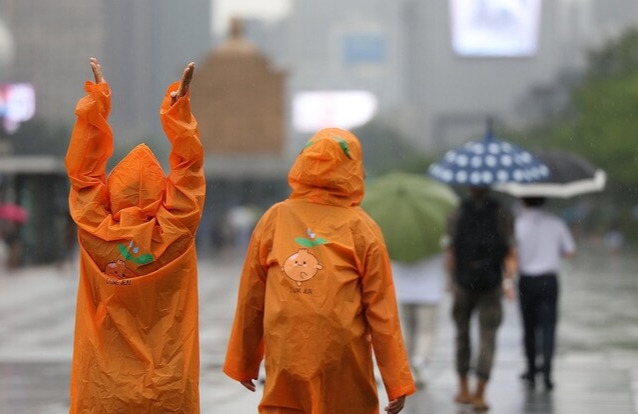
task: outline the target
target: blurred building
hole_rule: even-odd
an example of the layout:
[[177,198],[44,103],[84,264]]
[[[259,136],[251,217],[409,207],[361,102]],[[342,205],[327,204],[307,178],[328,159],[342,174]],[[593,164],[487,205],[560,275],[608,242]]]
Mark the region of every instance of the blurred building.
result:
[[211,47],[210,22],[210,0],[191,0],[184,2],[169,0],[102,0],[106,25],[104,43],[104,75],[111,85],[113,106],[111,119],[115,134],[133,146],[136,142],[148,141],[152,136],[159,145],[166,144],[159,120],[159,108],[167,86],[179,79],[188,62],[199,62]]
[[284,144],[285,73],[280,70],[272,68],[267,58],[243,37],[241,20],[234,20],[228,39],[217,48],[211,51],[198,67],[197,76],[193,81],[191,96],[193,111],[198,121],[202,142],[208,154],[236,155],[259,154],[281,155]]
[[[231,245],[237,217],[246,217],[240,212],[251,212],[257,217],[264,210],[287,195],[287,173],[290,165],[285,155],[286,125],[286,74],[272,65],[268,58],[250,42],[243,37],[243,23],[235,18],[228,37],[206,55],[202,62],[198,62],[191,89],[191,103],[193,113],[197,119],[202,142],[206,154],[207,198],[204,217],[200,226],[200,247],[210,243],[218,247]],[[244,230],[250,235],[253,223]]]
[[[287,93],[288,109],[288,155],[294,156],[314,131],[304,131],[295,126],[300,118],[308,115],[294,112],[295,101],[302,94],[317,93],[311,105],[329,121],[336,117],[322,100],[322,92],[327,100],[335,101],[343,97],[346,102],[339,104],[340,112],[349,112],[346,117],[350,119],[363,116],[357,112],[362,107],[356,103],[356,93],[369,92],[376,98],[377,113],[396,112],[396,108],[402,104],[407,88],[406,79],[399,75],[405,71],[403,57],[408,53],[405,49],[405,33],[401,24],[403,9],[402,1],[366,0],[354,0],[346,2],[309,0],[301,2],[295,2],[290,16],[278,24],[262,23],[254,19],[247,21],[246,35],[279,66],[284,68],[289,74]],[[352,98],[354,104],[347,103]]]
[[210,47],[210,0],[190,0],[187,7],[183,4],[169,0],[57,0],[53,2],[29,0],[0,0],[0,15],[13,39],[14,53],[13,62],[0,72],[0,83],[15,82],[33,83],[36,93],[36,117],[45,121],[71,126],[74,121],[74,106],[83,93],[83,82],[93,78],[87,60],[92,56],[98,57],[103,64],[105,76],[112,89],[113,109],[111,119],[116,138],[132,147],[136,142],[162,135],[157,112],[167,84],[178,79],[187,63],[198,60]]
[[[35,120],[49,130],[70,129],[75,120],[74,109],[78,99],[84,95],[83,86],[85,80],[93,80],[88,57],[97,56],[103,65],[105,76],[112,89],[113,106],[110,120],[115,136],[115,155],[112,161],[117,161],[138,142],[147,141],[164,164],[169,146],[162,132],[158,114],[161,101],[168,84],[179,79],[187,63],[199,60],[210,47],[210,0],[189,0],[187,8],[183,3],[167,0],[65,0],[47,1],[25,0],[0,0],[0,84],[26,83],[35,86]],[[0,126],[0,200],[20,204],[30,212],[30,220],[20,230],[20,236],[26,249],[23,264],[50,262],[57,258],[68,217],[67,205],[68,183],[62,158],[42,153],[42,146],[33,146],[32,153],[20,156],[12,155],[12,136]]]
[[[74,106],[82,91],[82,83],[89,76],[88,56],[104,54],[103,39],[105,27],[102,20],[95,17],[104,15],[103,2],[97,0],[44,2],[17,0],[0,0],[0,19],[5,23],[6,35],[10,36],[12,49],[10,61],[4,62],[0,71],[0,84],[32,84],[35,91],[35,116],[51,129],[74,122]],[[19,242],[22,246],[20,257],[15,260],[19,264],[30,264],[57,261],[68,214],[66,205],[68,192],[66,173],[61,159],[41,154],[39,147],[33,149],[35,156],[12,156],[13,146],[11,135],[2,127],[7,114],[3,113],[0,133],[0,202],[16,203],[29,210],[29,221],[19,228]]]
[[88,58],[93,55],[104,55],[104,36],[106,28],[103,19],[105,2],[101,0],[88,0],[80,2],[69,0],[46,2],[18,0],[0,0],[0,15],[13,39],[14,52],[12,62],[0,72],[0,83],[24,82],[33,84],[36,91],[37,116],[57,123],[72,122],[74,106],[82,91],[82,83],[89,76]]
[[6,26],[3,20],[0,18],[0,69],[4,69],[12,64],[14,56],[15,50],[13,36]]
[[[538,28],[528,33],[535,46],[525,53],[512,54],[494,52],[483,55],[454,51],[452,40],[453,30],[465,30],[454,26],[451,13],[453,4],[461,1],[420,2],[411,0],[405,3],[410,11],[406,20],[406,30],[410,32],[411,45],[406,75],[412,87],[408,96],[412,135],[423,141],[427,148],[443,150],[484,134],[486,116],[492,116],[507,126],[523,126],[538,119],[540,110],[530,105],[530,100],[556,111],[566,100],[565,83],[572,82],[586,62],[587,52],[611,36],[618,35],[625,27],[638,24],[638,2],[631,0],[598,1],[594,0],[539,0],[538,21],[529,21]],[[535,2],[505,1],[500,4],[531,4]],[[485,1],[496,5],[491,9],[497,11],[498,2]],[[466,1],[464,6],[480,2]]]
[[19,257],[15,258],[17,265],[34,264],[57,261],[65,252],[60,249],[65,248],[64,237],[68,223],[68,189],[66,171],[62,160],[58,158],[49,156],[0,156],[0,203],[18,204],[29,212],[29,220],[17,228],[19,242],[22,247]]
[[[366,90],[378,97],[379,117],[411,139],[423,149],[439,151],[483,135],[488,115],[506,126],[522,126],[563,105],[566,97],[559,84],[572,81],[584,64],[588,50],[631,25],[638,25],[638,3],[634,0],[450,0],[438,1],[398,0],[390,2],[379,0],[306,0],[293,3],[293,10],[288,18],[277,25],[252,21],[247,30],[249,38],[290,72],[289,97],[291,103],[299,92],[313,90]],[[291,118],[290,127],[293,148],[299,148],[305,137],[293,128]],[[487,41],[482,45],[471,44],[478,37]],[[472,32],[482,23],[485,30]]]

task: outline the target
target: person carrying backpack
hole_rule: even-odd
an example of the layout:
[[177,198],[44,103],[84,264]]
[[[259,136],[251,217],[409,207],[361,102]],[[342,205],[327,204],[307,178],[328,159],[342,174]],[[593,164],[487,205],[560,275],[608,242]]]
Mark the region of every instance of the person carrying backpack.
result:
[[[461,404],[472,404],[477,411],[486,411],[489,407],[485,399],[485,389],[490,377],[495,351],[496,334],[502,320],[502,307],[501,300],[503,292],[508,299],[514,299],[515,293],[513,282],[516,266],[513,236],[513,221],[511,213],[490,196],[487,188],[469,187],[469,199],[464,200],[450,218],[448,226],[447,268],[450,276],[450,289],[454,296],[452,314],[456,327],[456,368],[459,379],[459,391],[454,400]],[[480,335],[478,356],[475,367],[477,382],[475,392],[470,392],[468,378],[471,357],[470,322],[474,312],[478,312],[479,329]]]

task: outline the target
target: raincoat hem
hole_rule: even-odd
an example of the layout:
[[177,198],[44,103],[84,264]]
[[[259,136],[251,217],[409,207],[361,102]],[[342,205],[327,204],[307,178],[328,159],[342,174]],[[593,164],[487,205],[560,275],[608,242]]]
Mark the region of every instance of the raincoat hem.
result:
[[408,396],[415,393],[416,389],[414,385],[406,385],[406,386],[390,389],[387,390],[388,399],[391,400],[404,396]]
[[237,381],[247,381],[252,380],[257,378],[257,375],[253,375],[233,370],[225,366],[222,371],[229,377]]

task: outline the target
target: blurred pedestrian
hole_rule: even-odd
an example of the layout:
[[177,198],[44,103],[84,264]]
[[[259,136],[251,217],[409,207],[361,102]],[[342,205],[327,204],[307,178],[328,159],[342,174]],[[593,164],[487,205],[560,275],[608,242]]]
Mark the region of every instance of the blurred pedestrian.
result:
[[[470,404],[478,411],[484,411],[490,408],[485,399],[485,390],[490,376],[496,349],[496,333],[502,321],[502,296],[504,291],[509,300],[515,297],[513,282],[515,270],[515,253],[513,243],[513,221],[511,213],[495,199],[491,197],[487,188],[479,187],[469,187],[469,196],[450,217],[448,233],[449,243],[447,250],[447,265],[450,278],[450,288],[454,295],[452,312],[456,327],[456,369],[459,381],[459,390],[454,401],[463,404]],[[471,393],[468,380],[472,356],[470,323],[475,312],[478,313],[479,333],[480,337],[478,355],[474,371],[477,378],[476,389]]]
[[78,102],[76,109],[77,118],[65,160],[71,186],[69,197],[70,212],[77,226],[80,249],[80,278],[78,291],[70,391],[70,413],[172,413],[193,414],[199,412],[199,365],[197,267],[195,238],[205,198],[205,180],[203,170],[203,151],[196,121],[190,110],[189,87],[195,69],[192,63],[187,66],[180,81],[169,86],[160,108],[160,119],[172,147],[169,159],[170,171],[167,177],[150,149],[144,144],[137,145],[106,177],[106,164],[113,151],[113,136],[107,121],[110,110],[110,90],[97,59],[91,58],[90,64],[96,81],[84,84],[87,95]]
[[24,247],[21,234],[23,225],[21,222],[13,221],[5,221],[3,228],[3,240],[7,247],[7,251],[8,255],[6,263],[8,270],[14,270],[20,267],[23,262]]
[[615,220],[610,226],[608,230],[605,233],[603,240],[605,247],[612,253],[617,253],[621,251],[624,245],[624,235],[622,231],[621,225],[618,220]]
[[5,240],[4,233],[4,226],[2,221],[0,219],[0,270],[3,274],[8,269],[9,253],[9,247]]
[[[566,224],[557,216],[541,209],[546,199],[541,197],[522,198],[523,209],[515,220],[515,233],[518,255],[519,297],[523,327],[523,341],[527,365],[527,370],[522,376],[527,382],[530,388],[535,388],[536,373],[542,371],[545,388],[550,391],[554,386],[552,375],[552,361],[554,353],[556,328],[558,317],[559,284],[558,276],[563,258],[572,258],[575,253],[575,242]],[[541,337],[543,362],[540,371],[536,365],[538,337],[539,332]]]
[[62,230],[62,239],[59,247],[57,265],[58,269],[61,274],[71,274],[74,268],[75,268],[74,263],[76,261],[77,251],[77,228],[70,214],[68,212],[64,216],[65,220],[64,227]]
[[253,230],[258,218],[255,208],[247,205],[237,205],[228,210],[226,217],[227,223],[230,229],[232,236],[232,245],[236,252],[243,254],[245,253]]
[[435,337],[438,308],[443,296],[444,286],[444,261],[442,253],[411,263],[407,263],[393,260],[391,264],[393,277],[395,282],[399,311],[404,338],[415,382],[418,387],[425,386],[426,382],[424,372],[425,367],[430,360]]
[[399,413],[406,399],[415,389],[402,338],[389,258],[380,229],[359,206],[364,194],[364,175],[360,142],[351,132],[331,128],[321,130],[310,139],[292,166],[288,178],[293,191],[289,198],[271,207],[260,219],[252,235],[240,281],[236,311],[223,371],[249,390],[255,391],[254,379],[258,377],[261,360],[265,357],[265,385],[259,413],[293,413],[339,414],[376,413],[379,407],[372,354],[373,350],[388,396],[387,413]]

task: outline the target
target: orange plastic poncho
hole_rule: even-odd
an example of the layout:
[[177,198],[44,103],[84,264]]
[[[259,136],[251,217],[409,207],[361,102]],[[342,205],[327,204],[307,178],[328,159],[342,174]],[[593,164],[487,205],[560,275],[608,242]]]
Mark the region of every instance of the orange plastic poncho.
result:
[[354,135],[341,129],[325,129],[313,136],[296,160],[289,174],[289,182],[293,191],[288,199],[271,207],[258,222],[249,245],[239,287],[237,307],[223,371],[234,380],[245,381],[256,378],[264,354],[266,378],[263,397],[259,406],[259,413],[350,414],[377,413],[379,408],[372,356],[373,349],[390,400],[415,392],[401,333],[389,259],[380,229],[359,206],[365,191],[360,144]]
[[80,100],[76,108],[77,119],[65,160],[71,184],[69,199],[71,215],[77,224],[80,250],[80,278],[77,302],[70,396],[70,413],[199,413],[199,378],[198,304],[196,252],[194,240],[205,198],[205,179],[203,173],[203,154],[196,121],[190,111],[189,96],[184,96],[171,106],[169,92],[177,89],[178,82],[169,87],[161,107],[160,116],[164,130],[172,146],[170,157],[170,173],[166,176],[150,149],[143,144],[137,146],[105,177],[106,164],[113,151],[112,131],[106,121],[110,111],[110,91],[107,83],[86,82],[85,89],[88,95]]

